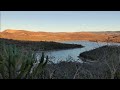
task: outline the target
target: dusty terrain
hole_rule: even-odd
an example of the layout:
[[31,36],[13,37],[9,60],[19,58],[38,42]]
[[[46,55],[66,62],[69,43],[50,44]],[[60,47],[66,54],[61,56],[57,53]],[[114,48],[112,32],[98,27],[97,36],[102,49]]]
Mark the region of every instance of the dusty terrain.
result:
[[0,32],[0,38],[4,38],[17,40],[21,40],[34,41],[68,41],[79,40],[83,40],[96,41],[100,41],[105,42],[103,41],[107,42],[105,41],[114,42],[119,42],[120,44],[120,34],[119,30],[118,32],[96,32],[98,33],[94,32],[34,32],[23,30],[16,30],[7,29],[7,30],[2,31],[4,32]]

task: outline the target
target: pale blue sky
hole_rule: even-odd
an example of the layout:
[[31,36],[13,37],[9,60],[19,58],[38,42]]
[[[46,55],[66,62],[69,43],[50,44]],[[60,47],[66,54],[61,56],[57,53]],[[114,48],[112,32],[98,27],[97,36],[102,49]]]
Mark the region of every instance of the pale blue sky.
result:
[[73,32],[90,31],[120,31],[120,11],[1,11],[1,31],[2,31],[6,29],[16,29],[23,30],[36,31],[40,31],[57,32]]

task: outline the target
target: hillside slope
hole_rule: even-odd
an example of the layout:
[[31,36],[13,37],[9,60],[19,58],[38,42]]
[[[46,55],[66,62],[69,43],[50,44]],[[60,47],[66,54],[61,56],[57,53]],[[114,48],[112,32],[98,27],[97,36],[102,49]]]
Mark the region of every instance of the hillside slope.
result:
[[[21,40],[34,41],[69,41],[78,40],[82,40],[97,41],[95,40],[100,41],[108,41],[106,40],[113,42],[120,42],[120,33],[112,32],[114,33],[108,32],[100,32],[102,33],[98,32],[99,33],[91,32],[35,32],[23,30],[14,30],[8,29],[2,32],[0,32],[0,38],[4,38],[17,40]],[[111,40],[108,40],[109,39]]]

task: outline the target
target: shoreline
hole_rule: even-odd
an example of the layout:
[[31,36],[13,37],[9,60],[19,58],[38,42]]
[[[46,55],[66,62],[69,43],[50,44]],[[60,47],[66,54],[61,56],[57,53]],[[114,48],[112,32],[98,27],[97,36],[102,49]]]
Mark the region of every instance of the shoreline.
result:
[[25,40],[19,39],[5,38],[1,38],[0,36],[0,39],[5,39],[18,41],[27,42],[27,41],[30,42],[67,42],[71,41],[69,42],[76,41],[84,41],[95,42],[99,42],[103,43],[101,42],[106,43],[120,43],[118,40],[118,42],[116,41],[109,41],[95,40],[88,40],[82,39],[78,40],[74,39],[76,40]]
[[1,38],[3,39],[0,38],[0,41],[3,42],[8,45],[15,45],[20,48],[22,48],[26,50],[30,50],[28,49],[35,51],[45,51],[60,50],[74,49],[77,48],[82,48],[85,47],[79,44],[69,44],[56,42],[50,41],[38,41],[40,42],[36,41],[22,41],[9,39],[5,39]]
[[84,61],[92,62],[90,61],[94,62],[95,61],[102,60],[104,56],[105,59],[107,55],[107,59],[111,58],[109,57],[113,57],[111,56],[115,54],[116,56],[113,58],[117,57],[117,54],[119,57],[120,53],[120,46],[116,45],[108,46],[106,45],[89,51],[85,51],[85,52],[79,54],[78,58],[82,59]]

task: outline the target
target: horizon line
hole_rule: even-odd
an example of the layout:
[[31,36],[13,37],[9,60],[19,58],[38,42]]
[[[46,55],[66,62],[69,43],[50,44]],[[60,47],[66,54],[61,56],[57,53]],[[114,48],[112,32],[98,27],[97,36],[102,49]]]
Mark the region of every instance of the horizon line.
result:
[[105,31],[96,31],[98,30],[94,31],[63,31],[65,32],[61,31],[63,32],[59,31],[38,31],[30,30],[18,29],[6,29],[4,30],[0,30],[0,32],[3,32],[7,30],[12,30],[16,31],[19,30],[23,31],[36,32],[52,32],[50,33],[54,32],[56,33],[60,33],[64,32],[62,33],[67,32],[71,33],[74,32],[120,32],[116,30],[117,31],[110,31],[112,30],[108,31],[107,30]]

